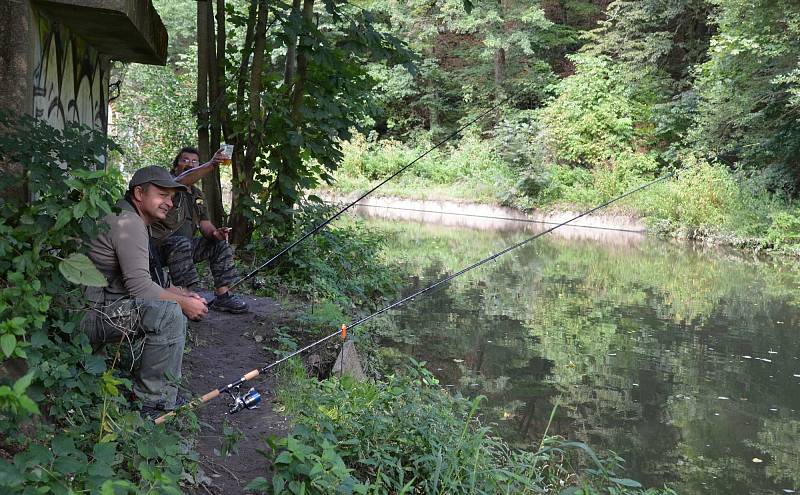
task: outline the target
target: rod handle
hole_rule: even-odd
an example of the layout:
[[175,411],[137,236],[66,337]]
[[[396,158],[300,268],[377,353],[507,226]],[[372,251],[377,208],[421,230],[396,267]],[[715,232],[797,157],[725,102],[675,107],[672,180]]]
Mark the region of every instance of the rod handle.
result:
[[[205,403],[219,396],[220,393],[218,389],[215,389],[200,397],[199,402],[201,404]],[[170,411],[170,412],[158,417],[154,421],[156,425],[162,424],[171,417],[175,416],[175,411]],[[189,405],[189,407],[193,407],[195,405],[195,401],[192,401]]]

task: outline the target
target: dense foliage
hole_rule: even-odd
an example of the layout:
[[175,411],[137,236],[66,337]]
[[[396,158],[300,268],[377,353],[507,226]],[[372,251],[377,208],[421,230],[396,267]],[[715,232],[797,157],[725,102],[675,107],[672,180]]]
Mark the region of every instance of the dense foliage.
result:
[[127,401],[128,375],[120,371],[120,346],[109,348],[109,356],[95,352],[86,335],[77,328],[86,306],[80,284],[102,285],[106,282],[84,254],[86,240],[98,232],[99,222],[121,195],[122,183],[119,173],[111,168],[104,169],[100,158],[115,148],[103,136],[76,125],[58,131],[43,123],[26,117],[20,121],[3,120],[0,124],[6,131],[0,139],[3,159],[25,166],[16,173],[3,174],[0,185],[0,346],[3,360],[0,390],[0,487],[1,493],[71,493],[89,491],[109,493],[141,493],[153,490],[162,493],[177,493],[193,464],[187,439],[143,420]]
[[[511,449],[475,419],[480,399],[453,398],[438,388],[438,380],[420,363],[413,362],[403,373],[387,377],[384,383],[357,382],[349,378],[317,382],[298,377],[287,384],[279,398],[296,417],[296,427],[288,437],[270,440],[270,457],[274,470],[271,482],[259,477],[250,484],[250,488],[271,493],[432,493],[584,493],[645,493],[637,482],[616,476],[619,458],[601,459],[581,442],[567,442],[545,436],[537,453]],[[583,471],[578,468],[580,454],[585,455],[591,467]],[[671,493],[648,490],[648,494]]]
[[[481,154],[494,153],[498,158],[489,172],[508,179],[489,184],[476,198],[523,207],[592,206],[676,168],[686,168],[681,181],[626,202],[628,212],[647,217],[658,232],[722,239],[743,245],[791,250],[797,249],[797,186],[800,175],[797,131],[798,60],[797,33],[800,8],[796,2],[723,0],[697,2],[685,0],[613,1],[606,5],[592,3],[578,15],[565,15],[566,2],[498,2],[477,2],[473,12],[454,14],[444,0],[424,9],[402,8],[391,2],[373,1],[372,6],[385,6],[395,33],[421,53],[433,53],[426,61],[429,72],[439,74],[442,83],[428,90],[419,75],[398,86],[398,74],[383,72],[381,104],[398,119],[369,138],[372,154],[385,163],[397,163],[424,146],[428,135],[440,135],[476,113],[494,98],[498,66],[474,54],[488,42],[507,48],[508,61],[513,60],[513,44],[500,42],[523,36],[530,27],[525,23],[501,22],[503,10],[528,9],[525,20],[540,20],[534,41],[520,53],[527,65],[538,59],[542,70],[524,69],[523,86],[504,79],[506,91],[521,90],[509,106],[482,122]],[[465,197],[461,185],[470,172],[444,183],[437,179],[448,166],[441,160],[420,164],[391,192],[413,197]],[[340,191],[364,189],[374,177],[368,168],[343,167],[336,174]],[[454,158],[476,148],[467,136],[449,149]],[[364,160],[361,148],[346,148],[345,164]],[[447,115],[435,121],[406,117],[407,113]],[[444,102],[438,97],[448,87],[452,96]],[[679,191],[690,178],[698,179],[688,190]],[[709,193],[700,183],[721,188]],[[441,108],[435,112],[429,103],[437,101]],[[708,194],[718,196],[707,207]]]

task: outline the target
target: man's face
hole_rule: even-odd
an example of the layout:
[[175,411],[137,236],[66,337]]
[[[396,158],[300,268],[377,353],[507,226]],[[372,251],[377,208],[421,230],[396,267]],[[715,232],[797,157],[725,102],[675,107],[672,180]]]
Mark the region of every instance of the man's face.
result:
[[181,173],[187,170],[195,167],[199,165],[199,155],[194,153],[188,152],[183,152],[179,157],[175,171],[176,175]]
[[175,189],[169,188],[162,188],[150,183],[148,187],[137,186],[134,191],[134,196],[138,203],[138,208],[146,224],[150,225],[158,220],[164,220],[173,205],[172,200],[175,194]]

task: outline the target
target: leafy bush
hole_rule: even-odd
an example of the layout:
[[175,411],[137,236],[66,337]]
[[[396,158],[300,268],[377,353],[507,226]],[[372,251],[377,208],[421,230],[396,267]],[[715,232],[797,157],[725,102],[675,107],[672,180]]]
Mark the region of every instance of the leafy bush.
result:
[[162,493],[178,493],[180,480],[187,475],[185,468],[194,466],[188,444],[175,433],[168,433],[132,412],[123,393],[130,381],[103,358],[95,354],[86,336],[77,329],[85,303],[76,282],[85,282],[88,259],[80,254],[86,248],[86,240],[98,232],[101,217],[110,210],[123,189],[119,172],[104,168],[100,158],[115,147],[100,134],[70,124],[61,132],[28,117],[16,122],[0,118],[2,161],[13,164],[0,179],[0,338],[4,370],[31,370],[21,378],[14,380],[11,373],[0,376],[0,455],[0,493],[69,493],[88,491],[136,493],[152,490]]
[[612,61],[609,57],[581,54],[567,57],[576,65],[576,74],[561,81],[556,87],[557,97],[542,110],[540,117],[547,145],[555,159],[560,162],[592,168],[601,165],[611,166],[619,154],[651,146],[654,134],[652,116],[653,106],[657,101],[654,84],[651,89],[644,83],[634,90],[626,83],[634,75],[627,72],[622,64]]
[[[386,269],[385,265],[377,261],[381,259],[380,251],[385,240],[380,234],[365,228],[360,221],[348,216],[342,216],[298,245],[271,268],[264,269],[261,276],[262,293],[269,295],[305,295],[315,301],[324,300],[336,303],[342,308],[373,307],[384,295],[395,293],[399,285],[399,275],[394,271]],[[291,239],[297,239],[334,214],[341,207],[309,203],[303,203],[296,213]],[[257,261],[265,260],[277,253],[281,247],[274,242],[267,225],[256,231],[253,253]]]
[[[382,187],[380,194],[401,196],[437,194],[441,197],[446,197],[482,201],[494,201],[503,196],[513,183],[511,168],[499,155],[491,145],[474,135],[468,135],[455,143],[449,143],[429,153],[400,175]],[[337,190],[344,191],[365,190],[418,158],[432,148],[434,144],[428,136],[406,144],[391,140],[370,142],[360,135],[355,135],[350,141],[343,144],[342,149],[344,156],[342,164],[335,174]]]
[[[270,440],[273,475],[271,484],[262,477],[253,481],[248,488],[273,493],[509,493],[551,493],[572,485],[572,493],[597,493],[602,486],[610,493],[622,494],[641,485],[634,481],[613,476],[620,459],[602,460],[584,444],[547,439],[537,453],[513,450],[475,420],[480,398],[471,401],[461,398],[452,398],[440,389],[436,380],[420,363],[415,363],[402,375],[389,376],[385,383],[357,382],[348,378],[321,382],[300,380],[285,386],[280,398],[290,395],[287,405],[295,417],[296,427],[287,438]],[[586,456],[593,467],[577,474],[578,451]]]

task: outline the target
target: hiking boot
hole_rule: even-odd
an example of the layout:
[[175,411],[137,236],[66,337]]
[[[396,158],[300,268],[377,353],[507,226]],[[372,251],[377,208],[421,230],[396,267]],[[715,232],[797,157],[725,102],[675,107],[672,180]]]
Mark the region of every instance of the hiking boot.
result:
[[218,311],[222,311],[232,313],[243,313],[248,311],[247,303],[241,298],[229,292],[224,293],[226,294],[216,296],[211,305],[211,308]]

